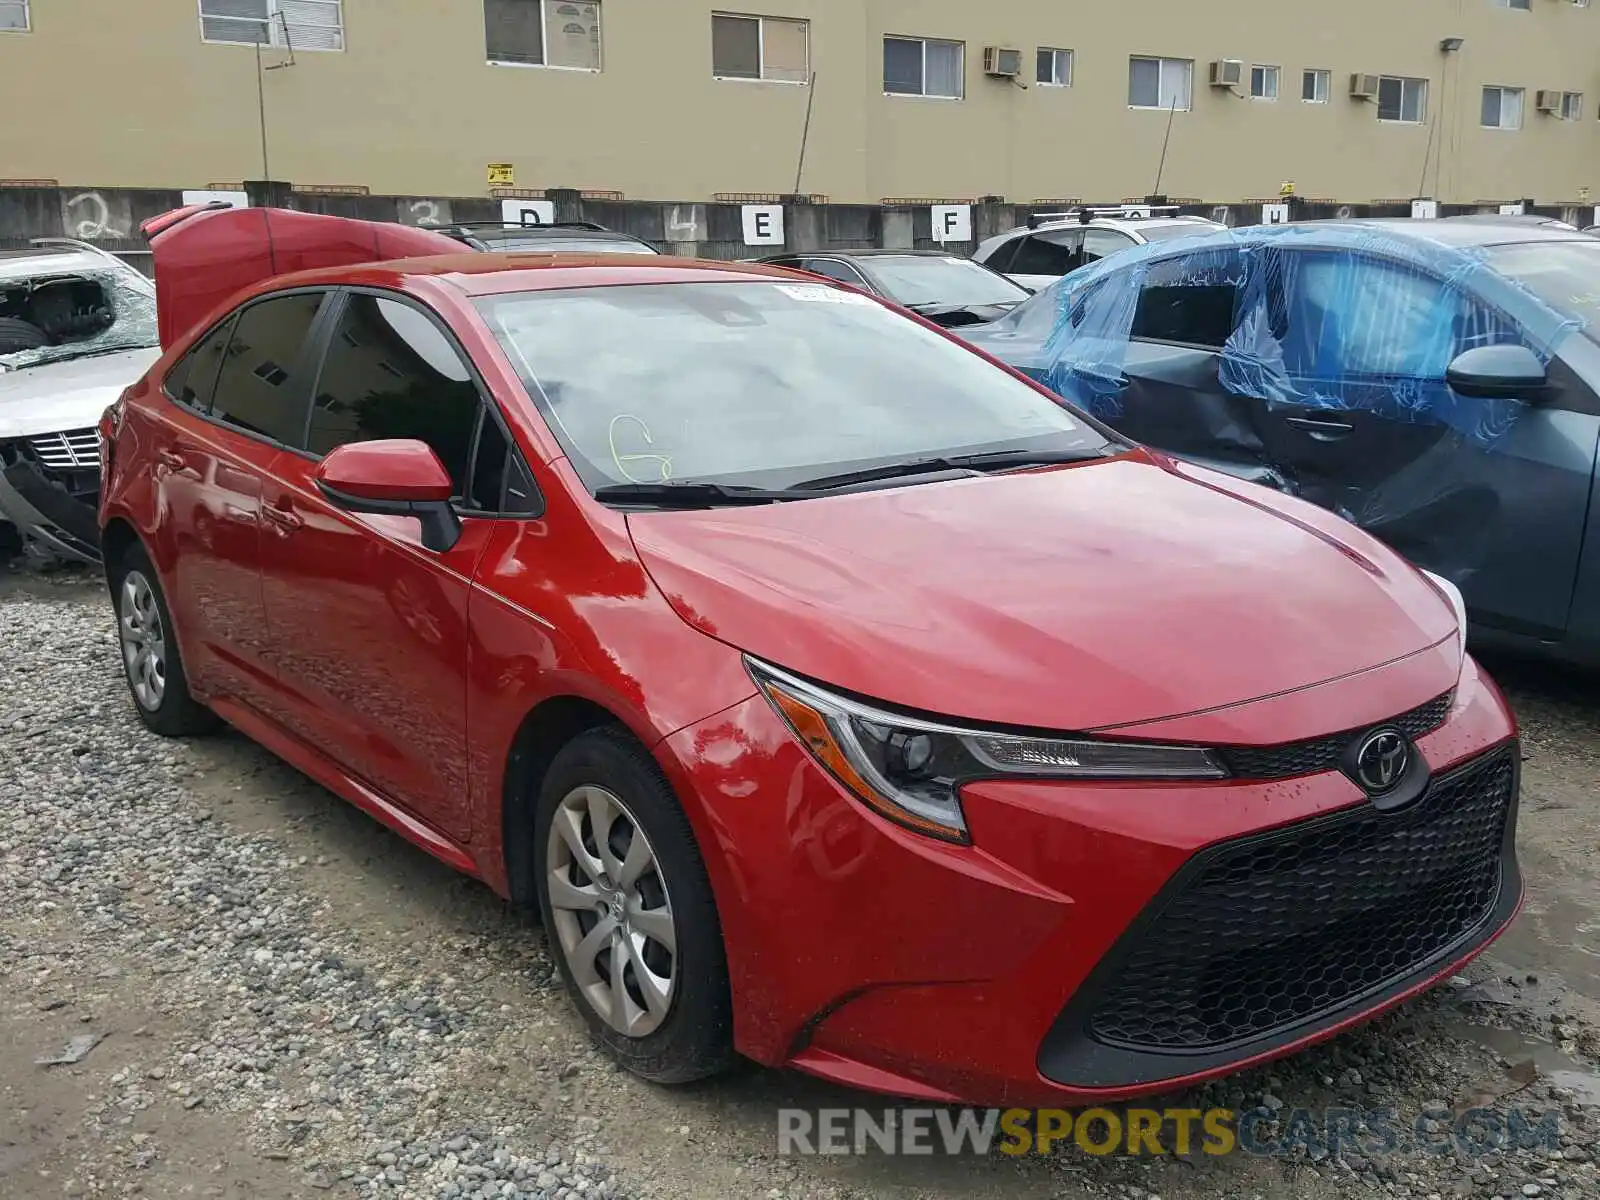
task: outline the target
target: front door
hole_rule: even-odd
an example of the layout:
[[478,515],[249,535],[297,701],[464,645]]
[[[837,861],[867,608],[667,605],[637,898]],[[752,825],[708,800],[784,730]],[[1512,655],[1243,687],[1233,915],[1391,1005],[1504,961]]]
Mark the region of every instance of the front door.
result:
[[[272,467],[263,499],[262,575],[272,655],[282,688],[293,698],[292,729],[375,790],[461,843],[471,838],[465,731],[468,599],[473,576],[494,526],[507,441],[460,349],[431,314],[396,296],[351,291],[332,324],[305,443],[282,453]],[[321,456],[350,441],[414,437],[430,444],[455,480],[464,531],[454,548],[438,554],[423,547],[416,519],[346,513],[324,500],[312,479]]]
[[1583,536],[1597,432],[1595,420],[1564,410],[1563,395],[1585,390],[1558,358],[1551,361],[1553,394],[1546,404],[1457,396],[1444,380],[1450,360],[1469,347],[1522,340],[1517,325],[1493,307],[1412,264],[1375,256],[1304,250],[1282,256],[1282,309],[1271,316],[1287,389],[1266,407],[1262,429],[1269,455],[1292,475],[1299,495],[1352,520],[1414,562],[1449,578],[1461,588],[1475,621],[1537,636],[1559,636],[1565,629]]

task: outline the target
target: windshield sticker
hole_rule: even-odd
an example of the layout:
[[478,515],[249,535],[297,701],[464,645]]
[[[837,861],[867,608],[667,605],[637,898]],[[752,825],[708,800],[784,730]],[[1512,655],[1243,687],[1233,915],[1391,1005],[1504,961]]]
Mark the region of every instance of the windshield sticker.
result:
[[822,286],[808,285],[777,285],[779,291],[796,300],[812,302],[848,304],[870,306],[873,302],[868,298],[859,294]]

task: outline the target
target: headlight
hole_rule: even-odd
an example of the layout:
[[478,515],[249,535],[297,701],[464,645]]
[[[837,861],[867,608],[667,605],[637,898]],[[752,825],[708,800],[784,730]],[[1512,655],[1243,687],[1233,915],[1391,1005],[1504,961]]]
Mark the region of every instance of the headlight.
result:
[[1196,747],[1026,736],[955,727],[891,713],[836,694],[766,664],[746,658],[749,672],[785,721],[823,767],[860,800],[882,816],[919,832],[959,843],[970,840],[958,793],[962,783],[981,778],[1040,777],[1063,779],[1215,780],[1228,774],[1208,750]]
[[1458,588],[1448,580],[1432,572],[1419,568],[1420,572],[1448,604],[1452,607],[1458,626],[1458,650],[1464,667],[1466,652],[1468,621],[1466,606],[1462,594]]

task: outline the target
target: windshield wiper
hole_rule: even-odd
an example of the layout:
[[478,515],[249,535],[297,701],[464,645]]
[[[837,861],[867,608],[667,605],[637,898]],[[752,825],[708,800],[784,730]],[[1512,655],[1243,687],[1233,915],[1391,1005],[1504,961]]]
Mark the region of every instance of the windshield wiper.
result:
[[1009,450],[933,457],[909,460],[837,475],[821,477],[796,484],[794,488],[805,490],[827,490],[846,487],[856,484],[935,473],[1000,470],[1026,466],[1068,464],[1103,458],[1115,452],[1111,446],[1093,450]]
[[764,504],[805,498],[791,491],[778,491],[738,485],[686,481],[639,484],[619,484],[603,486],[595,490],[594,497],[603,502],[652,505],[657,507],[688,508]]

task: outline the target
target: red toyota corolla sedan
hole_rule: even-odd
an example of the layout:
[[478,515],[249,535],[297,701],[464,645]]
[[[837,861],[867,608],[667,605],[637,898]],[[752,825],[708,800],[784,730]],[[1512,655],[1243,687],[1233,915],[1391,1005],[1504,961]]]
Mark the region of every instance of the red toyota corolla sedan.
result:
[[194,734],[223,719],[433,854],[542,912],[554,957],[594,1035],[631,1071],[668,1083],[711,1075],[736,1055],[906,1097],[985,1104],[1080,1104],[1164,1089],[1307,1046],[1453,973],[1502,931],[1522,900],[1513,842],[1520,756],[1503,698],[1465,653],[1460,596],[1321,509],[1131,446],[1021,377],[880,300],[771,267],[459,254],[367,261],[455,248],[431,233],[267,210],[184,210],[151,223],[167,352],[106,416],[102,527],[127,674],[139,714],[158,734]]

